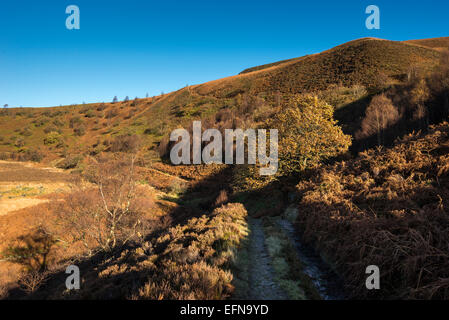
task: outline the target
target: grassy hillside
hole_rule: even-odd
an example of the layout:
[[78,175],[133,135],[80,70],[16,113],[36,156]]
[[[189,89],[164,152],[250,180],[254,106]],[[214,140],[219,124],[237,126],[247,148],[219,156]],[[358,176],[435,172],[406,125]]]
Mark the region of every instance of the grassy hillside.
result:
[[[97,154],[103,151],[111,150],[114,140],[121,136],[138,135],[142,144],[143,157],[148,161],[159,158],[156,150],[159,143],[175,126],[188,126],[193,119],[206,119],[212,117],[221,109],[237,110],[241,106],[244,95],[257,96],[270,105],[275,105],[277,99],[282,99],[284,95],[313,91],[327,90],[332,85],[346,86],[361,85],[370,88],[379,86],[379,81],[402,81],[411,65],[422,65],[424,69],[432,69],[438,62],[441,53],[432,49],[398,42],[374,39],[360,39],[342,45],[319,54],[289,60],[249,69],[242,74],[194,86],[186,87],[174,92],[156,97],[115,103],[101,103],[50,108],[19,108],[3,110],[0,114],[0,158],[8,158],[12,152],[15,158],[43,158],[47,162],[55,164],[61,159],[71,154]],[[358,95],[349,95],[346,104],[360,98]],[[41,152],[41,156],[36,155],[35,151]],[[379,73],[385,76],[379,80]]]
[[[112,103],[99,103],[50,108],[21,108],[0,110],[0,159],[28,160],[74,170],[73,175],[58,169],[64,176],[64,188],[49,194],[36,195],[30,186],[23,186],[18,172],[53,170],[38,164],[13,164],[22,169],[5,173],[15,183],[0,193],[12,201],[16,197],[39,196],[40,204],[2,217],[4,262],[29,267],[26,274],[12,274],[12,284],[0,289],[0,297],[44,298],[217,299],[259,296],[259,289],[278,283],[278,295],[304,299],[318,296],[302,262],[296,244],[303,239],[315,246],[326,261],[322,261],[339,282],[341,276],[348,291],[356,298],[448,298],[447,250],[448,244],[447,189],[449,125],[445,123],[428,129],[431,124],[443,122],[449,114],[449,55],[421,44],[396,42],[376,39],[359,39],[318,54],[247,69],[239,75],[185,88],[157,97]],[[188,128],[195,119],[201,119],[204,127],[221,129],[266,126],[280,129],[279,174],[267,178],[257,175],[256,167],[216,165],[173,166],[165,162],[161,149],[169,150],[167,135],[176,127]],[[405,134],[406,138],[389,149],[379,147],[355,156],[347,152],[351,136],[362,128],[376,95],[387,101],[379,113],[398,112],[394,124],[377,132],[364,131],[359,144],[367,148],[371,147],[369,139],[381,135],[392,140]],[[64,289],[64,264],[74,258],[82,267],[85,289],[71,294]],[[371,263],[381,267],[383,289],[373,293],[366,290],[364,268]],[[276,275],[262,287],[258,285],[266,272]],[[297,238],[291,221],[295,220],[302,232]],[[257,223],[246,216],[263,219]],[[406,135],[415,129],[423,133]],[[255,273],[252,265],[262,266]]]
[[449,37],[443,37],[441,38],[428,39],[414,40],[404,41],[404,43],[407,43],[432,48],[436,50],[440,50],[440,51],[448,48],[449,46]]

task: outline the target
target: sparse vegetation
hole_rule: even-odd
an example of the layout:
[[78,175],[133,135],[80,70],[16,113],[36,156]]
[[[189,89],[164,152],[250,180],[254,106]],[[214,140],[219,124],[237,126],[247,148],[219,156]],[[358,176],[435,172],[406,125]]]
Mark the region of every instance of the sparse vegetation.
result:
[[[290,240],[269,216],[284,215],[296,223],[301,234],[343,278],[347,290],[356,298],[449,299],[447,192],[449,125],[445,123],[429,129],[430,125],[439,123],[449,115],[449,56],[441,46],[446,40],[428,40],[415,44],[372,39],[360,39],[318,54],[251,68],[236,76],[182,89],[150,98],[119,101],[116,96],[111,103],[86,104],[52,108],[7,108],[0,115],[0,160],[31,161],[36,163],[1,162],[0,180],[13,184],[0,190],[1,202],[30,200],[35,205],[14,210],[21,214],[0,216],[0,247],[9,264],[21,269],[7,286],[0,283],[0,298],[163,299],[227,299],[246,286],[251,267],[245,247],[248,235],[247,215],[263,219],[264,245],[276,281],[284,293],[295,299],[318,298],[314,287],[303,273],[301,263]],[[166,162],[173,143],[168,140],[171,130],[178,127],[191,128],[192,121],[200,119],[204,129],[215,128],[222,132],[230,128],[273,128],[279,130],[279,172],[275,177],[259,177],[256,166],[172,166]],[[83,290],[68,293],[59,278],[64,274],[64,264],[75,259],[83,266]],[[365,265],[381,266],[383,291],[371,292],[364,289]],[[12,232],[9,226],[21,220],[21,231]],[[405,135],[393,148],[393,141]],[[241,279],[234,276],[244,270]],[[39,185],[44,180],[50,184]]]
[[135,177],[134,157],[132,156],[129,163],[122,161],[110,159],[107,162],[103,160],[93,162],[85,171],[85,177],[95,186],[84,186],[80,180],[76,183],[74,191],[68,194],[58,210],[61,222],[70,234],[73,242],[81,241],[84,246],[90,251],[96,248],[100,248],[105,251],[111,251],[119,244],[123,245],[143,233],[145,213],[151,211],[154,204],[151,193],[146,192],[136,184]]
[[[308,178],[297,185],[302,200],[298,205],[299,213],[297,220],[306,240],[313,244],[334,263],[345,279],[348,290],[355,297],[361,298],[414,299],[449,299],[449,284],[445,279],[449,277],[447,264],[448,260],[447,248],[449,244],[448,195],[447,176],[449,166],[448,159],[449,125],[446,123],[431,129],[427,135],[409,135],[392,149],[381,149],[367,151],[354,160],[320,168],[310,173]],[[365,290],[362,270],[369,265],[379,265],[382,271],[383,290],[375,292]]]

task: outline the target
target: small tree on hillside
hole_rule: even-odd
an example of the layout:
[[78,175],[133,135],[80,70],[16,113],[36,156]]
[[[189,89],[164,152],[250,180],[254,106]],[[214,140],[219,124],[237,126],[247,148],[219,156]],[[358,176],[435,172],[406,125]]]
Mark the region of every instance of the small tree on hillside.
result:
[[126,96],[124,100],[124,102],[128,102],[129,100],[129,96]]
[[362,126],[361,130],[356,134],[360,137],[368,137],[375,134],[377,135],[377,142],[380,147],[385,141],[385,130],[390,126],[398,121],[399,117],[398,111],[389,98],[383,94],[374,97],[371,102],[366,111],[366,115],[362,122]]
[[117,103],[118,101],[118,100],[117,96],[114,96],[112,103]]
[[283,110],[267,123],[268,127],[272,129],[278,129],[279,143],[279,174],[293,174],[308,168],[318,165],[321,161],[338,155],[338,154],[346,152],[351,144],[351,137],[344,134],[333,118],[334,111],[333,107],[313,96],[295,96]]
[[83,178],[88,180],[93,186],[87,186],[81,180],[74,184],[74,191],[67,196],[58,209],[60,221],[67,230],[67,234],[72,237],[73,242],[80,241],[90,252],[95,247],[105,251],[110,251],[120,244],[124,244],[133,239],[137,238],[144,233],[145,223],[145,213],[151,211],[154,206],[153,197],[148,190],[138,185],[136,181],[135,166],[135,154],[129,156],[130,161],[105,159],[97,161],[93,160],[85,171]]

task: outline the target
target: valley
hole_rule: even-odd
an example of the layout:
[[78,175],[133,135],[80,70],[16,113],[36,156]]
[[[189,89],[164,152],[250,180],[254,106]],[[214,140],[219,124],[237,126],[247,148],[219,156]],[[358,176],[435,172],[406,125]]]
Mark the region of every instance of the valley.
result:
[[[320,53],[249,68],[234,76],[182,88],[171,93],[140,99],[45,108],[4,108],[0,114],[0,297],[7,299],[94,299],[206,300],[238,299],[277,300],[410,299],[449,299],[448,253],[449,93],[449,38],[403,41],[364,38],[348,42]],[[202,164],[191,151],[192,136],[200,137],[211,128],[222,141],[226,130],[279,130],[279,169],[271,176],[260,174],[260,161],[252,163]],[[74,263],[82,269],[83,287],[76,291],[66,291],[64,267]],[[181,127],[185,136],[184,164],[170,162],[170,152],[175,146],[169,135]],[[382,290],[367,291],[365,270],[368,265],[379,265],[382,271]],[[208,140],[195,146],[200,152]]]

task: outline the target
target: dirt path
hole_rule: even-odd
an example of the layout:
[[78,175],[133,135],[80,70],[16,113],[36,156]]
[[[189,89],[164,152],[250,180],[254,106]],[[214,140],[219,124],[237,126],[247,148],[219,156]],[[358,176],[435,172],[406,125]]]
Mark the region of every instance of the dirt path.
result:
[[251,264],[251,273],[249,279],[250,290],[248,299],[253,300],[281,300],[288,299],[287,295],[284,293],[274,280],[274,272],[272,267],[270,258],[265,245],[265,236],[261,220],[251,218],[249,221],[250,234],[249,253]]
[[279,219],[277,222],[280,227],[295,246],[298,256],[304,268],[304,273],[310,277],[323,300],[342,300],[346,297],[343,292],[341,280],[335,273],[312,248],[304,244],[298,235],[292,223],[285,219]]

